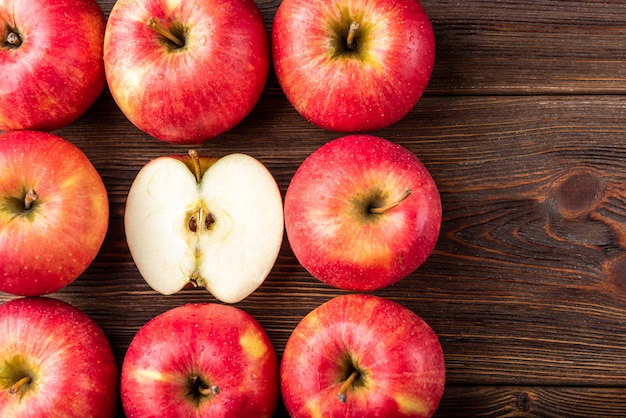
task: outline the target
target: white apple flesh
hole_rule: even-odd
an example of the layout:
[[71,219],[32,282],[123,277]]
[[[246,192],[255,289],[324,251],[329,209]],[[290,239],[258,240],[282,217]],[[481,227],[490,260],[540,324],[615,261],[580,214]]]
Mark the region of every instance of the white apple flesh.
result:
[[243,154],[231,154],[220,158],[192,157],[160,157],[146,164],[137,175],[128,194],[125,216],[126,237],[131,254],[142,276],[153,289],[163,294],[174,294],[190,284],[205,287],[219,300],[233,304],[246,297],[261,285],[274,265],[282,243],[284,226],[281,194],[275,180],[266,167],[253,157]]

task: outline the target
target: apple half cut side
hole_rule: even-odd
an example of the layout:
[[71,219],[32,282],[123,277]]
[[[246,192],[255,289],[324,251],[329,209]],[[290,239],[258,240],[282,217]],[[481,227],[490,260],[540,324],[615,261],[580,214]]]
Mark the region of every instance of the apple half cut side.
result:
[[284,228],[282,198],[277,183],[268,169],[258,160],[245,154],[237,153],[218,158],[199,156],[193,150],[187,155],[159,157],[146,164],[138,173],[128,193],[124,219],[127,243],[135,264],[146,282],[155,290],[166,295],[175,293],[188,286],[204,287],[222,302],[235,303],[245,298],[261,285],[273,267],[282,244]]

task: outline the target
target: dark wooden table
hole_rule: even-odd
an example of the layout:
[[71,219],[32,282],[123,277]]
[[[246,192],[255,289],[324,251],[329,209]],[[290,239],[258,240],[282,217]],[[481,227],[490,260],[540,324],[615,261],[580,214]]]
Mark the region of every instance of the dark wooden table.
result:
[[[375,293],[404,304],[425,319],[439,335],[446,356],[447,386],[437,416],[626,416],[626,2],[585,1],[423,1],[432,20],[438,45],[436,66],[426,94],[410,114],[398,124],[374,133],[408,147],[428,166],[440,189],[444,211],[441,235],[434,254],[421,268],[398,284]],[[76,282],[52,296],[68,301],[90,314],[108,334],[120,364],[135,331],[156,314],[188,302],[215,301],[205,290],[186,290],[175,296],[160,296],[147,286],[135,268],[124,239],[123,218],[126,195],[136,173],[150,158],[188,150],[152,139],[129,124],[107,91],[79,121],[56,132],[80,146],[98,169],[108,189],[111,208],[110,229],[98,258]],[[253,112],[238,127],[198,148],[202,154],[248,153],[265,163],[275,176],[283,193],[299,164],[318,147],[339,135],[312,127],[295,112],[282,93],[272,73],[263,96]],[[257,318],[271,337],[279,358],[290,333],[302,317],[321,303],[342,292],[317,282],[297,263],[286,240],[274,269],[262,287],[237,305]],[[257,0],[269,31],[280,0]],[[115,1],[99,1],[107,17]],[[288,416],[281,404],[275,416]]]

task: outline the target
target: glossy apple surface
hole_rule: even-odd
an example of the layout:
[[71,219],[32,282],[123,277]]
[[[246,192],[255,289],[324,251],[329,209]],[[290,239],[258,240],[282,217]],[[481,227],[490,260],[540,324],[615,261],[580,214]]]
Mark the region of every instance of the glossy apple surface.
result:
[[54,292],[68,285],[81,275],[97,255],[103,242],[108,228],[109,212],[107,192],[99,174],[88,158],[77,146],[65,139],[53,134],[33,131],[17,131],[0,135],[0,261],[0,291],[16,295],[33,296]]
[[273,267],[282,243],[284,229],[282,197],[273,176],[261,162],[246,154],[230,154],[220,158],[201,157],[191,152],[193,156],[167,156],[152,160],[139,171],[128,194],[125,215],[125,227],[128,246],[139,272],[153,289],[163,294],[173,294],[190,285],[207,288],[218,300],[230,303],[241,301],[261,285]]
[[0,0],[0,131],[21,130],[25,129],[51,131],[62,127],[78,119],[98,98],[106,84],[103,60],[103,43],[105,28],[104,14],[95,0]]
[[269,69],[269,40],[261,14],[253,0],[168,1],[164,0],[118,0],[110,12],[105,35],[104,57],[107,80],[114,99],[127,118],[140,129],[154,137],[172,143],[201,143],[234,127],[253,109],[263,90]]
[[116,413],[119,387],[119,374],[115,357],[106,336],[97,324],[85,313],[63,301],[44,297],[15,299],[0,305],[0,394],[0,416],[7,417],[34,418],[56,416],[81,418],[88,417],[101,418],[114,417]]
[[281,385],[283,400],[292,418],[319,417],[430,417],[437,409],[445,387],[445,366],[443,350],[433,329],[416,314],[398,303],[379,297],[361,294],[351,294],[336,297],[314,309],[295,328],[285,347],[281,363]]
[[407,149],[383,138],[367,135],[349,135],[327,143],[308,156],[295,173],[286,191],[284,212],[287,237],[297,259],[314,277],[335,287],[351,290],[374,290],[393,284],[410,274],[430,256],[437,242],[442,218],[441,202],[437,186],[427,169],[415,155]]
[[297,111],[315,125],[332,131],[351,132],[370,131],[388,126],[402,119],[416,104],[426,88],[433,70],[435,58],[435,38],[431,23],[424,9],[417,0],[282,0],[273,21],[272,38],[273,65],[280,84],[286,96]]
[[166,417],[271,417],[277,404],[279,387],[278,366],[275,351],[267,335],[260,324],[250,315],[243,310],[227,305],[207,303],[203,304],[189,304],[169,310],[152,319],[141,328],[130,344],[122,366],[121,388],[122,400],[126,416],[131,417],[161,416]]

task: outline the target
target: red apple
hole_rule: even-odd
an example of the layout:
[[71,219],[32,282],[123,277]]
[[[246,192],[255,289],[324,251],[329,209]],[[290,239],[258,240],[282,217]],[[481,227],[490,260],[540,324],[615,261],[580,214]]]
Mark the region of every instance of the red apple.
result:
[[273,63],[278,80],[286,96],[298,112],[315,125],[334,131],[352,132],[379,129],[397,122],[411,110],[425,91],[434,67],[435,53],[435,37],[429,18],[418,0],[282,0],[273,21],[272,34]]
[[253,0],[210,0],[204,1],[182,0],[177,1],[155,0],[118,0],[110,12],[105,36],[104,57],[107,80],[113,97],[122,111],[138,128],[159,139],[174,143],[199,143],[214,137],[234,127],[253,109],[263,90],[270,65],[268,36],[261,14]]
[[42,297],[15,299],[0,305],[0,396],[0,416],[7,417],[34,418],[54,416],[71,418],[98,417],[115,417],[117,407],[119,374],[115,357],[109,341],[98,325],[85,313],[63,301]]
[[109,210],[107,192],[100,176],[86,155],[76,146],[67,140],[53,134],[33,131],[18,131],[0,135],[0,261],[0,291],[17,295],[30,296],[47,294],[58,290],[74,281],[91,263],[98,253],[107,231]]
[[375,290],[395,283],[408,275],[421,265],[432,253],[438,238],[442,217],[442,208],[437,186],[425,166],[407,149],[383,138],[366,135],[350,135],[328,142],[310,155],[296,171],[287,189],[284,207],[285,226],[288,239],[296,258],[315,278],[339,288],[353,290]]
[[60,128],[78,119],[98,98],[106,84],[103,61],[103,41],[105,29],[105,17],[97,2],[93,0],[0,0],[0,131],[28,129],[50,131]]
[[260,417],[271,417],[278,400],[279,383],[277,359],[273,346],[261,325],[250,315],[241,309],[228,305],[206,303],[202,304],[189,304],[172,309],[153,318],[140,329],[130,344],[123,363],[121,375],[121,393],[124,410],[127,417]]
[[436,334],[423,319],[402,305],[380,297],[360,294],[337,296],[311,312],[299,323],[288,340],[283,353],[280,374],[283,399],[291,418],[318,417],[431,417],[436,410],[444,391],[445,379],[444,355]]

